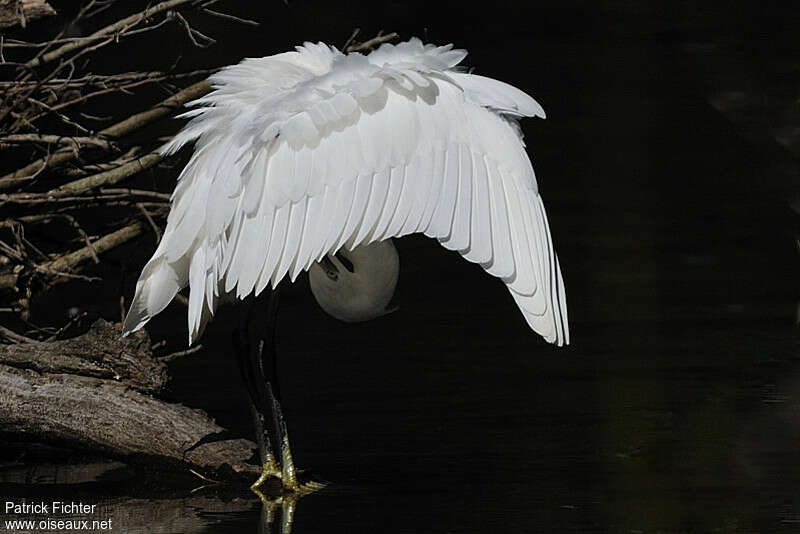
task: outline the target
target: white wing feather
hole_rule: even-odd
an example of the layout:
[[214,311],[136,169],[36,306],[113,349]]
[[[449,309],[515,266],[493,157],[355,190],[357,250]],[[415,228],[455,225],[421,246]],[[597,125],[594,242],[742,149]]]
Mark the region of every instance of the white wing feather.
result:
[[241,62],[210,77],[215,91],[191,104],[190,123],[162,150],[167,154],[194,140],[195,152],[180,176],[163,240],[141,275],[123,331],[134,331],[163,309],[180,289],[189,284],[189,339],[191,344],[213,313],[222,292],[234,292],[240,299],[288,276],[293,280],[314,262],[337,249],[422,231],[504,281],[532,329],[560,346],[569,342],[564,286],[534,174],[514,118],[545,115],[541,107],[529,96],[506,83],[454,70],[466,53],[448,46],[434,47],[414,39],[396,46],[385,44],[369,55],[345,54],[325,45],[307,43],[293,52]]

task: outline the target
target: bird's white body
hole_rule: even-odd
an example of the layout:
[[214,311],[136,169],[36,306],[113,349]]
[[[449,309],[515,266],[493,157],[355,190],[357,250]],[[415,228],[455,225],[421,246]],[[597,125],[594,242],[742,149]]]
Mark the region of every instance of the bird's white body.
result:
[[530,326],[548,341],[561,345],[569,342],[564,286],[534,174],[515,119],[545,114],[532,98],[508,84],[455,69],[467,52],[428,45],[414,39],[396,46],[385,44],[369,55],[345,54],[323,44],[306,44],[295,51],[257,59],[247,59],[210,77],[215,91],[193,102],[188,126],[162,149],[167,154],[194,140],[195,151],[179,178],[162,241],[141,274],[125,325],[126,333],[137,329],[166,307],[179,290],[189,284],[189,342],[195,339],[225,293],[242,298],[288,276],[292,279],[329,253],[416,232],[438,239],[444,247],[458,252],[505,282]]

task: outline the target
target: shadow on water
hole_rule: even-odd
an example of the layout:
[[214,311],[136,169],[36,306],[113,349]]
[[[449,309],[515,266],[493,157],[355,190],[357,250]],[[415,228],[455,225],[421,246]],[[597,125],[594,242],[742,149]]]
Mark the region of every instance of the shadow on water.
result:
[[[277,52],[305,38],[342,42],[353,26],[396,31],[469,48],[471,66],[530,91],[548,111],[548,120],[523,122],[565,277],[574,345],[560,351],[545,345],[527,330],[503,286],[429,240],[413,236],[398,241],[401,263],[397,313],[366,324],[345,325],[328,318],[313,304],[304,278],[285,292],[279,325],[282,384],[296,461],[334,482],[325,491],[301,499],[294,513],[293,532],[774,532],[795,530],[800,522],[800,339],[793,323],[798,298],[797,255],[792,243],[798,220],[787,204],[797,197],[797,156],[787,123],[777,130],[756,117],[765,109],[791,109],[800,91],[797,43],[788,38],[792,18],[739,9],[699,8],[689,4],[612,2],[597,8],[567,5],[523,7],[503,3],[498,13],[430,9],[427,19],[397,3],[368,12],[333,5],[278,6],[262,13],[262,35],[221,28],[220,45],[208,52],[221,62]],[[101,505],[124,532],[258,532],[265,512],[254,493],[214,487],[192,493],[193,486],[157,478],[140,483],[142,472],[95,463],[70,467],[28,461],[0,472],[0,494],[8,498],[79,500]],[[230,352],[231,318],[223,314],[212,324],[200,353],[173,364],[172,396],[209,411],[222,425],[243,436],[251,433],[245,399]],[[185,309],[174,306],[149,325],[152,337],[181,344],[185,333]],[[97,294],[97,307],[112,314],[118,304],[118,285],[111,283]],[[761,98],[759,106],[732,106],[730,94]],[[150,243],[127,253],[144,262]],[[53,296],[69,303],[80,293]],[[123,282],[130,296],[134,280]]]

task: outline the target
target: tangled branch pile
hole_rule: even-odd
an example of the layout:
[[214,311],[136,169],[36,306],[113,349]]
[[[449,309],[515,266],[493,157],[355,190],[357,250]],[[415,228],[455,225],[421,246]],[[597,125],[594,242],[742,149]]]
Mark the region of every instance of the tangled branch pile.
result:
[[[85,277],[81,272],[88,263],[99,263],[102,254],[150,230],[159,238],[159,227],[168,210],[169,196],[152,188],[129,184],[137,174],[161,164],[163,159],[156,149],[163,139],[151,134],[133,135],[144,127],[172,115],[178,107],[210,90],[204,78],[213,70],[132,72],[102,74],[91,72],[92,60],[100,54],[113,54],[115,46],[171,24],[180,26],[196,47],[207,47],[215,41],[191,26],[183,12],[198,11],[252,25],[257,23],[210,9],[215,0],[167,0],[122,18],[87,35],[66,37],[64,30],[43,42],[27,42],[0,36],[0,222],[0,314],[13,314],[26,321],[32,297],[60,282]],[[119,117],[118,111],[126,109],[134,90],[144,88],[163,88],[164,99],[145,109]],[[82,7],[68,28],[92,27],[96,16],[112,7],[114,0],[91,0]],[[102,102],[102,116],[88,112],[93,102]]]

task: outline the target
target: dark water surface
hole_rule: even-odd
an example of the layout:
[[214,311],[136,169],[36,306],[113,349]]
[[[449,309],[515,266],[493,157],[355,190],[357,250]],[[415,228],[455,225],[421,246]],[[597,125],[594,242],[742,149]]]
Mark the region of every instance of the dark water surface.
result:
[[[283,295],[278,341],[285,409],[297,462],[333,482],[328,489],[297,502],[292,532],[792,532],[800,528],[800,333],[795,326],[798,296],[798,259],[794,243],[798,217],[788,206],[798,194],[797,147],[790,133],[800,127],[800,47],[790,28],[797,28],[797,13],[765,13],[740,6],[696,7],[689,3],[608,2],[601,7],[485,3],[479,12],[457,4],[418,10],[397,1],[383,6],[273,4],[252,16],[265,22],[258,31],[209,22],[221,44],[185,61],[223,63],[279,51],[303,39],[342,42],[356,25],[368,33],[383,28],[469,48],[468,65],[527,90],[546,108],[548,119],[523,122],[565,278],[573,344],[561,350],[548,345],[529,330],[503,285],[432,241],[415,235],[398,241],[401,263],[397,313],[369,323],[350,325],[331,320],[313,303],[304,277]],[[69,484],[46,484],[60,467],[30,463],[5,474],[0,494],[33,498],[72,497],[106,505],[122,532],[258,532],[262,503],[251,493],[211,487],[197,491],[163,480],[143,482],[139,470],[115,471]],[[172,397],[209,412],[234,433],[250,435],[250,419],[229,343],[233,314],[221,314],[204,339],[204,350],[173,364]],[[150,323],[152,339],[184,344],[185,308],[174,306]],[[118,290],[110,281],[97,304],[113,311]],[[138,255],[149,255],[153,243],[142,238]]]

